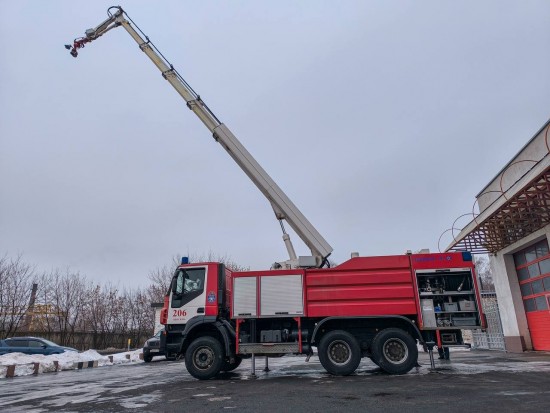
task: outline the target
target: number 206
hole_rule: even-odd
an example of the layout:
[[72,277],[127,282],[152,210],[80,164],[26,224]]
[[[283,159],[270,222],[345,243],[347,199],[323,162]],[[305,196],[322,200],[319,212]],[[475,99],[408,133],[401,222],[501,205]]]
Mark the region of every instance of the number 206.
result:
[[177,317],[186,316],[187,314],[185,310],[179,310],[174,309],[173,312],[173,317]]

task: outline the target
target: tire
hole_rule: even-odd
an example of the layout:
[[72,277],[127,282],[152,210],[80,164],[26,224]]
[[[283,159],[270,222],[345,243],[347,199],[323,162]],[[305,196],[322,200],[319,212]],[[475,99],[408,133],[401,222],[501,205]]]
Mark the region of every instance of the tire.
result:
[[187,349],[185,356],[185,362],[188,372],[194,377],[201,380],[207,380],[217,375],[221,370],[224,363],[224,351],[219,341],[213,337],[207,336],[203,336],[194,340]]
[[235,362],[233,363],[228,362],[230,361],[224,361],[224,365],[222,366],[221,371],[229,372],[234,370],[239,367],[240,363],[241,365],[242,359],[239,357],[235,357]]
[[143,357],[144,362],[148,363],[152,361],[153,357],[153,356],[149,354],[145,354],[144,352]]
[[408,372],[417,365],[418,353],[416,342],[408,333],[401,329],[397,328],[389,328],[381,331],[374,337],[372,344],[372,353],[373,361],[385,371],[391,374],[404,374]]
[[381,367],[379,366],[378,365],[376,360],[375,360],[373,356],[369,356],[369,358],[376,366]]
[[328,373],[340,376],[344,376],[352,374],[357,368],[361,360],[361,352],[359,344],[353,335],[345,331],[339,330],[328,332],[320,341],[318,351],[319,358],[322,365]]

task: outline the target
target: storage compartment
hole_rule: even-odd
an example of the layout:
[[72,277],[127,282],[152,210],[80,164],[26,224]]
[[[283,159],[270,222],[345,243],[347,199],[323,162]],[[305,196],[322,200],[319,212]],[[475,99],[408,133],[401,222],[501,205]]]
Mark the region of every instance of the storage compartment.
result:
[[241,318],[249,317],[253,317],[257,315],[257,281],[256,277],[239,277],[234,279],[233,288],[233,316]]
[[281,342],[281,331],[279,330],[262,330],[261,333],[260,338],[260,342],[266,343],[277,342]]
[[476,310],[475,303],[474,301],[464,300],[460,300],[458,303],[461,311],[474,311]]
[[260,317],[269,316],[278,316],[303,315],[303,287],[302,276],[298,274],[294,275],[260,276],[260,288],[261,292],[260,303]]
[[[459,268],[457,269],[427,270],[420,270],[415,273],[420,301],[422,321],[421,328],[429,330],[455,330],[464,327],[480,327],[480,319],[476,300],[474,274],[469,268]],[[448,337],[452,342],[452,337]]]
[[[233,280],[233,288],[232,292],[233,300],[233,318],[278,317],[304,316],[304,310],[303,274],[292,274],[264,275],[260,273],[258,275],[250,276],[235,276]],[[269,338],[268,342],[277,341]]]

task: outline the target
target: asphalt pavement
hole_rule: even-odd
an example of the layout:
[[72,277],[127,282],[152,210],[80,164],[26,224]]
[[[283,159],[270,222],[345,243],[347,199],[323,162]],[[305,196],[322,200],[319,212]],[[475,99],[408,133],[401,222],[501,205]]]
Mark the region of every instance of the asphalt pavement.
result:
[[236,371],[207,381],[197,381],[188,374],[182,361],[172,362],[156,359],[151,363],[103,367],[77,371],[67,371],[0,380],[0,411],[33,413],[58,412],[258,412],[471,412],[485,411],[514,412],[547,412],[550,407],[550,353],[530,353],[514,354],[492,351],[462,351],[451,353],[451,361],[435,360],[437,368],[431,369],[428,354],[420,353],[420,367],[403,376],[393,376],[383,373],[367,359],[363,360],[356,374],[345,377],[336,377],[325,373],[315,356],[307,363],[303,357],[283,357],[269,360],[270,372],[264,372],[265,362],[263,358],[256,358],[256,375],[251,375],[251,363],[246,359]]

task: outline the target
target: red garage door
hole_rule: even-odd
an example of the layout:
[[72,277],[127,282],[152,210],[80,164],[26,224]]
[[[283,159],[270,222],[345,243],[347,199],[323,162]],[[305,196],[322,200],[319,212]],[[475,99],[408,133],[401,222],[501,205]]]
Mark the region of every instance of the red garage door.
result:
[[550,351],[550,257],[548,241],[544,240],[519,252],[514,254],[514,258],[519,281],[534,350]]

